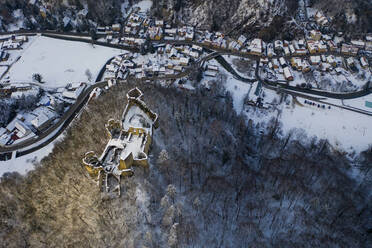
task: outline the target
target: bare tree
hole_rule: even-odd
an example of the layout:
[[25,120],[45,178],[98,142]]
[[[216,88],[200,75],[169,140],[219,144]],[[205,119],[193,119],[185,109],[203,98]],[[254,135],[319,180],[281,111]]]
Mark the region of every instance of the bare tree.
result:
[[88,69],[86,69],[85,74],[86,75],[89,82],[93,81],[92,80],[92,74],[90,70]]

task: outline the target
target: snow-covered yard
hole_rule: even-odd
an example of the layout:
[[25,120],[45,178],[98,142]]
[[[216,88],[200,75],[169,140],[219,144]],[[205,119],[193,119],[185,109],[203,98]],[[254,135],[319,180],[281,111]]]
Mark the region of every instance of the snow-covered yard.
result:
[[51,87],[63,87],[72,82],[87,82],[86,70],[90,71],[92,75],[92,80],[94,81],[100,70],[105,64],[108,59],[116,55],[120,54],[122,50],[98,46],[93,46],[88,43],[67,41],[44,37],[35,37],[33,43],[24,51],[20,60],[13,65],[8,74],[11,82],[31,82],[33,73],[37,73],[41,74],[45,83],[44,86]]
[[144,0],[137,3],[138,4],[133,5],[133,8],[138,7],[142,10],[139,10],[144,13],[145,13],[151,9],[152,5],[152,1],[150,0]]
[[[367,149],[371,143],[372,137],[372,132],[370,131],[372,124],[372,117],[346,110],[334,107],[330,109],[320,109],[315,106],[306,105],[302,107],[296,104],[294,108],[284,108],[280,118],[283,125],[283,131],[288,132],[292,129],[303,129],[308,137],[316,136],[321,139],[327,139],[336,148],[349,152],[355,151],[360,152]],[[304,99],[297,99],[303,104]]]

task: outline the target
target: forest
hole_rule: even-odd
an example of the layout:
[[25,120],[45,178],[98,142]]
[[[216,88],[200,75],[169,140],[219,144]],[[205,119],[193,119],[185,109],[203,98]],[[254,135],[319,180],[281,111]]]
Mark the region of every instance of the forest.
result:
[[[119,119],[126,104],[126,92],[136,85],[128,83],[116,86],[89,104],[66,132],[63,140],[56,144],[51,154],[35,165],[36,169],[25,176],[14,173],[5,174],[0,183],[0,247],[372,247],[372,217],[370,196],[372,153],[371,148],[352,160],[345,154],[333,149],[326,140],[319,140],[297,131],[287,134],[285,139],[280,139],[281,123],[274,118],[269,123],[261,124],[237,115],[233,109],[231,96],[223,88],[217,80],[211,90],[199,89],[194,92],[172,89],[150,84],[137,85],[144,94],[144,102],[160,116],[160,126],[154,133],[149,169],[135,168],[135,176],[122,179],[121,197],[112,197],[100,192],[96,184],[88,175],[82,165],[82,159],[85,153],[92,150],[101,153],[108,140],[104,126],[109,118]],[[350,175],[352,171],[358,171],[364,180],[358,180]]]

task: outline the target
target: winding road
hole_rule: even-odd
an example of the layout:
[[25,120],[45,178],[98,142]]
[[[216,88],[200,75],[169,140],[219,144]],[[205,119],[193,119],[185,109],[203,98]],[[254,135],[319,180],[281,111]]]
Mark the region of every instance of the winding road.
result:
[[[321,99],[314,96],[338,99],[353,99],[365,96],[372,93],[372,89],[368,87],[364,90],[350,93],[335,93],[309,89],[300,88],[277,82],[271,82],[260,78],[258,64],[261,57],[260,56],[239,52],[234,52],[224,49],[212,47],[199,42],[191,41],[153,41],[154,44],[167,43],[177,45],[197,45],[203,47],[209,54],[195,62],[194,64],[186,68],[186,70],[176,75],[155,77],[138,79],[131,77],[125,80],[121,80],[118,82],[124,82],[128,80],[134,81],[139,83],[149,80],[168,80],[182,78],[188,76],[192,70],[193,65],[197,65],[201,68],[205,62],[209,60],[214,59],[230,73],[239,80],[246,83],[252,83],[257,80],[261,82],[264,87],[285,92],[294,96],[298,96],[323,103]],[[103,87],[107,86],[107,81],[100,81],[105,71],[105,66],[101,70],[97,79],[97,83],[86,88],[76,101],[64,115],[59,119],[57,123],[49,128],[35,139],[29,140],[19,144],[7,147],[0,147],[0,157],[11,157],[11,153],[16,152],[16,157],[22,156],[28,154],[44,147],[50,143],[60,135],[69,125],[78,114],[88,101],[91,92],[97,87]],[[60,33],[52,31],[39,32],[37,31],[30,31],[24,32],[18,31],[5,34],[11,34],[34,35],[39,34],[47,37],[72,41],[76,41],[125,50],[133,52],[139,52],[139,48],[135,47],[118,44],[110,44],[105,42],[93,41],[87,38],[90,36],[86,34],[66,33]],[[256,72],[256,79],[251,79],[245,78],[235,71],[233,67],[224,59],[222,55],[232,55],[251,59],[257,61]],[[372,116],[372,114],[345,106],[333,105],[352,111]],[[24,151],[24,149],[44,140],[47,139],[43,143]],[[339,53],[329,52],[327,54],[341,55]],[[111,61],[113,59],[109,59],[105,65]],[[20,153],[16,151],[22,150]],[[305,95],[310,94],[315,96]],[[324,103],[330,105],[334,104]]]

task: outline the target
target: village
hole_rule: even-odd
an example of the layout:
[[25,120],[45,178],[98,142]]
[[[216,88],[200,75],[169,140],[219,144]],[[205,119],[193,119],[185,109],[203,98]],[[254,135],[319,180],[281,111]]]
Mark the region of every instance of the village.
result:
[[[372,58],[372,35],[367,35],[358,39],[345,41],[342,33],[330,34],[323,34],[318,30],[309,30],[306,36],[301,39],[289,41],[283,40],[276,40],[272,43],[266,43],[260,38],[247,39],[243,34],[236,38],[226,37],[223,33],[198,30],[191,26],[173,27],[162,20],[150,18],[139,11],[131,14],[124,25],[120,24],[115,24],[110,27],[97,27],[97,33],[104,36],[99,40],[114,44],[119,44],[141,48],[141,51],[151,43],[151,51],[159,57],[158,61],[151,59],[146,60],[142,59],[139,63],[133,63],[127,53],[123,58],[124,63],[121,63],[119,58],[115,59],[107,68],[111,73],[108,77],[115,75],[120,71],[122,75],[134,75],[138,78],[160,74],[171,75],[184,70],[192,62],[198,60],[202,53],[210,49],[222,53],[227,53],[260,61],[260,67],[270,70],[279,81],[296,81],[299,76],[297,72],[305,73],[316,70],[323,74],[327,73],[351,77],[350,82],[356,83],[352,74],[365,74],[364,80],[357,78],[359,82],[354,89],[360,87],[360,80],[364,85],[368,82],[370,75],[370,68],[368,60]],[[328,23],[327,18],[319,12],[315,16],[318,23],[324,25]]]
[[[254,106],[262,106],[263,101],[270,103],[273,98],[264,101],[264,86],[269,85],[277,87],[293,87],[298,90],[307,89],[315,92],[344,93],[360,92],[371,87],[372,34],[367,34],[356,39],[347,39],[341,32],[330,34],[314,29],[308,30],[305,36],[291,41],[277,40],[268,43],[259,38],[248,38],[242,34],[237,37],[227,36],[220,32],[212,32],[189,26],[174,27],[162,20],[151,18],[137,8],[128,16],[124,22],[105,27],[97,27],[96,31],[97,41],[116,46],[131,47],[135,50],[122,50],[105,64],[103,70],[102,82],[106,82],[106,90],[118,81],[134,80],[147,83],[156,80],[162,81],[164,86],[173,86],[186,90],[192,90],[199,87],[209,88],[222,71],[232,72],[238,75],[241,80],[250,85],[247,103]],[[29,106],[34,108],[17,113],[7,124],[0,128],[0,146],[5,147],[30,142],[57,123],[61,123],[65,115],[74,104],[82,104],[84,97],[99,95],[100,89],[91,87],[84,81],[71,81],[60,87],[44,87],[42,83],[42,75],[33,74],[33,82],[13,82],[7,75],[10,68],[19,61],[20,53],[32,39],[38,38],[21,35],[7,35],[0,39],[0,95],[1,99],[39,99]],[[318,27],[328,25],[328,19],[321,12],[317,12],[314,17]],[[195,72],[195,68],[200,68],[202,73],[198,80],[188,80],[190,75]],[[366,100],[363,107],[372,108],[372,103]],[[220,57],[217,64],[215,57]],[[229,65],[222,64],[221,59]]]
[[2,79],[0,87],[0,99],[10,103],[18,102],[27,107],[22,111],[17,113],[8,124],[0,128],[0,146],[5,146],[16,145],[25,142],[29,142],[36,138],[59,121],[61,117],[77,99],[86,87],[86,83],[71,83],[62,88],[49,89],[45,89],[37,80],[41,81],[41,78],[35,78],[35,82],[11,82],[5,75],[7,71],[8,67],[10,67],[20,59],[22,50],[30,43],[28,36],[21,35],[6,37],[0,40],[0,52],[1,56],[0,67],[6,69],[0,77]]

